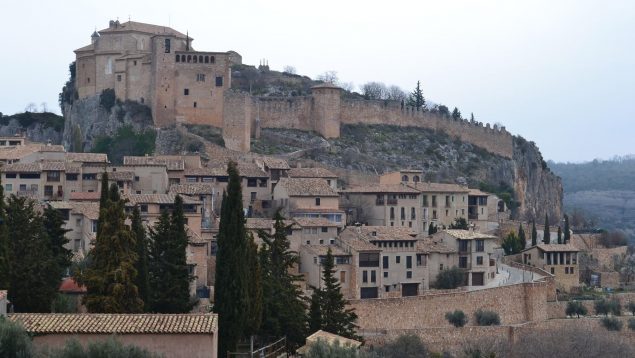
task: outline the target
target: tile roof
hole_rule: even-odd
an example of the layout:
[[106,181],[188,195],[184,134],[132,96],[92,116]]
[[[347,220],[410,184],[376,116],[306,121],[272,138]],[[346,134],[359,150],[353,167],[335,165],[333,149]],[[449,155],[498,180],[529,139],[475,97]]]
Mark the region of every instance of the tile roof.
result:
[[295,217],[291,220],[293,220],[301,227],[336,227],[339,226],[335,223],[330,221],[325,218],[317,218],[299,217]]
[[441,253],[445,254],[450,253],[455,253],[459,251],[450,247],[445,243],[441,242],[443,241],[438,238],[434,237],[423,237],[415,243],[417,252],[428,253]]
[[249,230],[272,230],[273,228],[273,222],[271,219],[261,218],[246,218],[245,228]]
[[280,178],[278,185],[279,186],[286,188],[288,196],[322,196],[339,197],[338,193],[328,185],[325,179],[317,178]]
[[58,289],[59,292],[66,293],[86,293],[88,289],[84,286],[77,283],[73,278],[70,277],[66,277],[68,278],[63,279]]
[[184,184],[174,184],[170,186],[169,193],[176,193],[186,195],[201,195],[212,194],[219,191],[214,189],[214,185],[211,183],[188,183]]
[[[168,194],[126,194],[122,195],[122,199],[127,199],[131,205],[140,204],[173,204],[176,196],[173,192]],[[201,204],[201,201],[192,198],[187,196],[181,196],[183,200],[184,204]]]
[[421,192],[437,192],[460,193],[467,193],[470,191],[467,187],[455,184],[440,183],[436,183],[418,182],[420,183],[408,184],[408,186],[417,190]]
[[337,175],[325,168],[316,167],[314,168],[291,168],[288,172],[289,177],[296,178],[337,178]]
[[[166,26],[156,25],[138,22],[130,21],[125,22],[121,23],[116,27],[111,27],[97,31],[101,34],[104,34],[120,32],[133,31],[146,33],[155,35],[159,35],[166,34],[171,35],[185,39],[186,35],[179,32],[171,28]],[[190,41],[193,39],[190,37]]]
[[39,161],[41,162],[25,163],[17,163],[4,165],[1,170],[4,172],[17,173],[38,173],[44,171],[67,171],[70,173],[80,173],[80,167],[76,164],[67,162],[57,161]]
[[[135,176],[135,173],[131,171],[109,171],[111,172],[107,172],[109,182],[110,181],[133,181]],[[100,181],[103,173],[98,173],[97,177]]]
[[193,244],[205,244],[207,241],[203,239],[200,235],[187,225],[185,226],[187,237],[188,235],[188,241]]
[[262,157],[260,159],[266,167],[270,168],[271,169],[277,169],[286,170],[290,169],[290,167],[287,161],[283,159],[271,157]]
[[65,156],[66,160],[76,162],[81,162],[102,163],[107,163],[108,161],[107,154],[103,153],[82,153],[68,152]]
[[123,161],[124,166],[166,166],[167,170],[185,170],[185,165],[184,160],[180,158],[165,157],[143,156],[124,156]]
[[47,204],[56,209],[65,210],[71,210],[71,214],[83,215],[89,219],[93,220],[97,220],[99,216],[99,201],[51,201]]
[[578,248],[573,245],[568,243],[569,244],[538,244],[537,247],[541,250],[547,252],[576,252],[580,251]]
[[358,234],[358,237],[363,237],[370,241],[381,241],[408,240],[416,240],[417,233],[410,228],[406,227],[375,226],[361,226],[352,228],[351,229]]
[[218,323],[218,314],[89,314],[66,314],[18,313],[9,315],[9,319],[14,322],[20,322],[30,334],[52,334],[56,333],[69,334],[216,334]]
[[375,185],[369,185],[356,187],[343,190],[339,191],[342,193],[397,193],[415,194],[419,194],[419,191],[403,184],[377,184]]
[[69,200],[74,201],[99,201],[100,197],[100,193],[98,192],[71,192],[70,195]]
[[325,256],[328,254],[328,250],[331,249],[332,255],[335,256],[351,256],[351,254],[346,252],[338,246],[332,245],[301,245],[300,249],[312,254],[321,256]]
[[469,191],[468,195],[475,196],[487,196],[492,195],[492,194],[485,192],[482,191],[478,189],[470,188]]
[[238,163],[238,166],[237,166],[239,173],[241,177],[250,177],[267,178],[269,177],[257,164],[253,163]]
[[41,144],[27,144],[13,147],[0,147],[0,160],[11,160],[20,159],[30,154],[38,152],[42,146]]
[[498,239],[498,237],[496,236],[481,233],[468,230],[451,229],[441,231],[441,233],[445,233],[457,239],[465,240],[482,239]]
[[338,238],[339,242],[349,246],[353,249],[357,251],[381,251],[381,248],[378,247],[367,241],[356,236],[356,234],[347,234],[343,231]]

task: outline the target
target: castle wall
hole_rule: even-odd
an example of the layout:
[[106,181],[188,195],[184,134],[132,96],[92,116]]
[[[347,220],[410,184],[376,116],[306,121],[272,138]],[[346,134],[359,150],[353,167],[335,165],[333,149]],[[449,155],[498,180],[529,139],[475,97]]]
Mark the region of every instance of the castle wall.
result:
[[478,309],[491,310],[499,313],[502,324],[515,324],[530,321],[546,320],[548,316],[547,300],[554,288],[550,278],[543,282],[519,284],[466,292],[444,293],[434,293],[411,297],[353,300],[349,302],[358,316],[357,324],[361,330],[395,330],[416,329],[426,327],[449,326],[445,316],[446,312],[458,309],[463,311],[471,318]]
[[[153,50],[152,77],[151,85],[152,95],[152,113],[154,121],[156,127],[165,127],[175,123],[176,117],[176,99],[178,91],[174,74],[174,67],[175,61],[174,52],[175,48],[172,46],[172,42],[176,43],[175,38],[170,36],[155,36],[152,45]],[[165,53],[165,39],[170,39],[171,43],[171,48],[169,53]]]
[[249,94],[226,91],[224,94],[223,119],[223,137],[226,148],[233,150],[244,152],[249,152],[250,148],[250,144],[251,126],[254,119],[252,111],[254,107],[254,100]]
[[484,126],[478,123],[473,123],[464,120],[458,121],[428,112],[418,111],[411,107],[406,106],[402,108],[400,103],[396,101],[384,101],[378,100],[374,101],[362,100],[343,100],[342,103],[340,116],[342,124],[382,124],[420,127],[443,131],[451,136],[455,136],[466,142],[479,146],[495,154],[510,158],[513,154],[513,144],[511,134],[503,129],[492,129],[488,124]]
[[280,98],[270,97],[263,97],[257,98],[254,109],[255,115],[259,120],[259,126],[262,128],[288,128],[306,130],[313,130],[313,125],[311,116],[312,102],[312,97],[308,96],[301,97]]
[[96,65],[95,57],[91,55],[82,55],[80,58],[79,54],[76,61],[76,71],[75,88],[77,89],[79,98],[82,98],[95,95]]

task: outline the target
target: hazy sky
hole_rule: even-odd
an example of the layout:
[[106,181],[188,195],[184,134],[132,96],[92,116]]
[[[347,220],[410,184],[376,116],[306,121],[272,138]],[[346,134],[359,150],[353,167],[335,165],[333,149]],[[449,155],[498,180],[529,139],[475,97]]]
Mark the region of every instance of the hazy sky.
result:
[[257,64],[260,58],[267,58],[271,68],[280,70],[286,65],[295,66],[298,73],[313,77],[328,70],[335,70],[342,81],[352,82],[357,86],[369,81],[379,81],[400,86],[409,92],[420,79],[425,96],[435,102],[458,107],[466,117],[472,112],[479,121],[503,124],[511,131],[537,143],[546,159],[561,161],[578,161],[635,153],[635,1],[536,0],[470,1],[437,0],[433,1],[359,1],[343,0],[299,1],[295,0],[167,1],[48,1],[21,0],[3,3],[1,27],[3,49],[0,59],[0,112],[7,114],[22,111],[31,102],[59,111],[57,96],[68,75],[68,64],[75,59],[73,50],[88,44],[93,30],[106,28],[110,19],[128,20],[168,25],[182,32],[190,31],[195,49],[213,51],[235,50],[242,55],[244,64]]

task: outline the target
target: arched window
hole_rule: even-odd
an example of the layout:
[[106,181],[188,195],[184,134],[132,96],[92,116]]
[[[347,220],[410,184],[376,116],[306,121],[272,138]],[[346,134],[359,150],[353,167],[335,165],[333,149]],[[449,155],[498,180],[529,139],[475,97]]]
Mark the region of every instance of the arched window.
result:
[[175,57],[176,57],[176,61],[177,63],[180,62],[180,55],[177,54]]
[[420,181],[420,177],[418,175],[414,175],[416,176],[413,176],[413,182],[418,182]]
[[197,63],[198,62],[198,58],[195,54],[193,57],[193,63]]
[[403,207],[401,207],[401,220],[405,220],[406,216],[405,212],[405,208]]
[[201,54],[199,57],[199,63],[203,63],[203,57]]
[[411,219],[414,220],[416,219],[416,210],[413,206],[413,208],[411,208]]
[[204,58],[204,62],[207,63],[209,63],[209,56],[205,56]]
[[190,63],[191,61],[191,55],[187,55],[187,62]]
[[210,56],[210,63],[215,63],[215,57],[214,56]]
[[391,220],[394,219],[395,215],[394,207],[391,207],[390,210],[390,218]]
[[402,182],[408,182],[409,180],[408,176],[407,175],[403,175],[402,178]]

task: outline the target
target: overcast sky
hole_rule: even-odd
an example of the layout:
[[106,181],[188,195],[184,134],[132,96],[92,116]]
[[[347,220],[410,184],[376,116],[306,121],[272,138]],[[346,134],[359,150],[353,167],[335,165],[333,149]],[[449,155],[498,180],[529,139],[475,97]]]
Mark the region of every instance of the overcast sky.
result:
[[561,161],[580,161],[635,153],[635,1],[540,0],[464,1],[441,0],[431,1],[359,1],[343,0],[299,1],[295,0],[167,1],[76,1],[23,0],[3,3],[1,27],[3,49],[0,59],[0,112],[7,114],[22,111],[30,103],[46,103],[49,109],[59,113],[58,94],[68,75],[68,64],[75,59],[73,50],[88,44],[93,30],[106,28],[110,19],[129,20],[167,25],[193,36],[196,50],[218,51],[235,50],[241,54],[245,64],[258,64],[259,59],[267,58],[271,68],[280,70],[286,65],[294,66],[298,73],[312,77],[329,70],[337,71],[340,80],[360,85],[369,81],[379,81],[400,86],[409,92],[420,79],[426,98],[452,108],[456,105],[467,118],[472,111],[478,121],[503,124],[511,131],[537,143],[546,159]]

